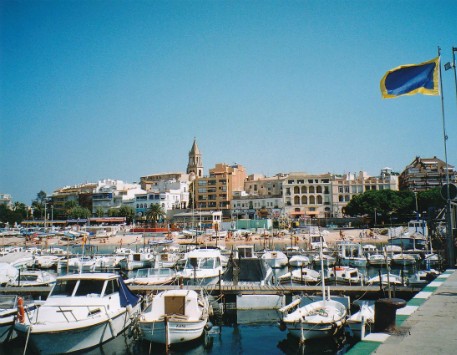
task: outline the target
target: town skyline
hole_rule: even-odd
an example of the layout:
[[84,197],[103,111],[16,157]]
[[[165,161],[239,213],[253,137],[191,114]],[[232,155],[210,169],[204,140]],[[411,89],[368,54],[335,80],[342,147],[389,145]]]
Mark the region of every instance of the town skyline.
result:
[[[12,195],[14,200],[29,204],[40,190],[51,193],[55,188],[108,178],[132,182],[151,172],[185,171],[189,146],[195,136],[204,155],[205,173],[218,162],[243,164],[248,172],[272,176],[280,172],[339,173],[364,171],[375,177],[384,166],[399,173],[415,156],[444,158],[441,97],[419,95],[394,99],[381,99],[380,80],[388,70],[406,64],[422,63],[436,57],[441,46],[441,67],[451,60],[455,44],[457,2],[449,0],[431,3],[424,1],[319,2],[167,1],[130,1],[64,2],[55,0],[19,1],[6,0],[0,3],[0,174],[0,192]],[[452,71],[443,70],[444,110],[446,117],[448,164],[456,165],[457,139],[457,109]]]

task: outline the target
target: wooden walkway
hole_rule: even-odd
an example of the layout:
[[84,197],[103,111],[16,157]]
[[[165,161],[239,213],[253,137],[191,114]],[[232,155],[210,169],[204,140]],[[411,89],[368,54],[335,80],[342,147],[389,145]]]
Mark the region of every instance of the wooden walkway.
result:
[[[300,294],[307,294],[311,295],[318,294],[322,294],[322,290],[321,286],[274,285],[256,286],[258,285],[242,285],[232,286],[215,284],[210,286],[182,286],[186,289],[197,290],[205,289],[210,294],[238,295],[242,294],[261,295],[277,295]],[[379,286],[359,286],[337,285],[330,286],[331,295],[345,295],[357,298],[374,299],[384,297],[387,293],[386,289],[381,290]],[[46,296],[50,292],[51,287],[0,287],[0,294],[26,294]],[[136,286],[130,285],[129,288],[133,293],[142,294],[155,293],[166,290],[177,289],[181,287],[177,285],[147,286]],[[421,289],[417,287],[416,288],[401,286],[391,290],[398,297],[409,299],[415,295]]]

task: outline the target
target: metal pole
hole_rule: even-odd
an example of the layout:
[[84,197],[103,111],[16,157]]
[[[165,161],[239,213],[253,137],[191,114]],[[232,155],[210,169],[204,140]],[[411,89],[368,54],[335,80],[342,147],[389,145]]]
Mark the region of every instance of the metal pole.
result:
[[[455,258],[452,228],[451,217],[450,185],[449,170],[448,166],[447,153],[447,141],[448,137],[446,131],[445,121],[444,100],[443,88],[441,70],[441,64],[439,64],[440,89],[442,118],[443,132],[444,147],[445,161],[446,182],[447,186],[446,201],[446,232],[448,263],[449,268],[455,268]],[[440,51],[442,50],[438,46],[438,55],[440,58]]]
[[456,105],[457,103],[457,80],[456,65],[455,56],[455,52],[457,52],[457,47],[453,47],[452,49],[453,61],[452,65],[454,73],[455,86],[456,98]]

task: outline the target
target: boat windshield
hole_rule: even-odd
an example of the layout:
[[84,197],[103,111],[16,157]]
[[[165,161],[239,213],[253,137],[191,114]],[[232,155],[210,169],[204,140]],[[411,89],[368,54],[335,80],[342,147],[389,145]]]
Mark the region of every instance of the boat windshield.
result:
[[216,258],[210,257],[212,258],[189,258],[186,262],[185,269],[193,269],[195,264],[197,269],[214,269],[214,268],[219,266],[220,264],[217,258]]
[[58,280],[55,285],[55,286],[51,292],[50,296],[72,296],[76,286],[78,285],[77,290],[76,288],[75,296],[84,296],[91,295],[100,296],[102,292],[105,280],[79,280],[79,285],[77,280]]
[[75,287],[77,282],[77,280],[58,280],[55,285],[52,291],[51,292],[50,296],[72,296]]
[[80,282],[75,294],[75,296],[100,295],[102,294],[103,287],[105,282],[104,280],[80,280]]

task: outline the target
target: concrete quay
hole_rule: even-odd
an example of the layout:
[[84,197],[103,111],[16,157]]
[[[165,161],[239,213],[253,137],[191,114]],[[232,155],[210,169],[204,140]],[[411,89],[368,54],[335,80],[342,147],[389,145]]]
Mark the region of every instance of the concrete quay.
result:
[[377,333],[370,334],[348,351],[349,355],[368,354],[390,355],[395,354],[457,354],[457,270],[448,270],[427,286],[407,303],[406,307],[397,310],[396,325],[395,330],[391,334]]

